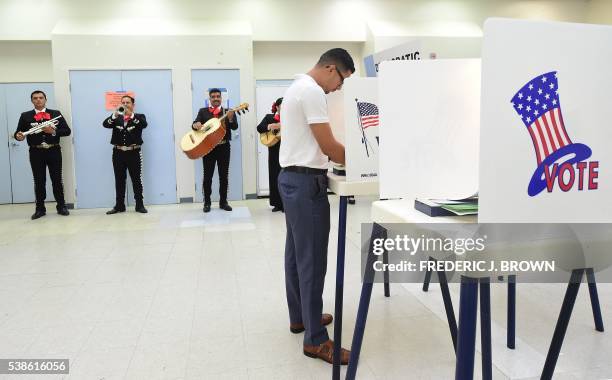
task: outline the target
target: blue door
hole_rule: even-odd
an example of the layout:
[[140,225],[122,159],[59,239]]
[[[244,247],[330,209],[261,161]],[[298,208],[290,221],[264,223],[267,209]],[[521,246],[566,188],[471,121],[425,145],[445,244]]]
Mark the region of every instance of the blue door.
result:
[[[143,170],[142,177],[145,202],[149,204],[170,204],[177,203],[175,148],[175,142],[173,124],[172,91],[172,74],[170,70],[124,70],[122,74],[123,91],[134,91],[136,97],[135,112],[145,114],[149,126],[143,132]],[[131,183],[128,187],[128,204],[134,203]]]
[[[102,121],[113,112],[105,109],[105,92],[110,91],[134,91],[136,100],[135,111],[146,114],[148,125],[143,134],[143,179],[145,204],[163,204],[176,203],[176,178],[173,134],[171,74],[170,70],[103,70],[87,71],[77,70],[70,73],[73,123],[75,143],[75,166],[77,186],[77,204],[79,208],[113,207],[115,200],[115,190],[112,160],[111,130],[102,127]],[[128,204],[134,203],[129,182],[127,196]]]
[[[21,113],[33,109],[30,97],[31,93],[36,90],[43,90],[47,96],[47,108],[56,108],[53,87],[53,83],[9,83],[0,85],[0,107],[2,111],[1,117],[5,122],[0,122],[1,128],[0,136],[7,136],[1,141],[7,141],[8,158],[5,151],[0,150],[0,156],[2,160],[9,163],[8,175],[6,164],[0,166],[2,177],[8,179],[0,191],[2,203],[29,203],[35,201],[33,180],[29,158],[29,149],[26,142],[18,142],[12,138]],[[46,187],[47,191],[47,201],[54,201],[50,178],[47,171]],[[11,200],[6,195],[6,189],[10,186]]]
[[115,201],[115,192],[112,162],[111,130],[102,127],[102,122],[112,112],[105,110],[105,92],[121,90],[121,71],[70,71],[70,84],[71,92],[75,166],[77,207],[84,208],[113,207]]
[[[219,88],[223,90],[223,107],[235,107],[241,103],[240,92],[240,72],[236,69],[199,69],[197,70],[192,70],[192,98],[193,118],[194,120],[199,109],[208,106],[208,90],[211,88]],[[241,200],[243,196],[242,191],[242,173],[241,132],[240,117],[238,117],[239,128],[232,132],[230,165],[229,172],[228,200]],[[203,180],[203,170],[202,159],[194,160],[195,168],[196,201],[201,202],[203,198],[202,184]],[[215,172],[212,185],[212,201],[219,201],[219,191],[218,168],[215,168]]]
[[12,203],[11,175],[9,148],[17,144],[17,142],[10,138],[11,134],[8,129],[7,122],[5,95],[5,89],[3,84],[0,84],[0,178],[2,179],[0,182],[0,204]]

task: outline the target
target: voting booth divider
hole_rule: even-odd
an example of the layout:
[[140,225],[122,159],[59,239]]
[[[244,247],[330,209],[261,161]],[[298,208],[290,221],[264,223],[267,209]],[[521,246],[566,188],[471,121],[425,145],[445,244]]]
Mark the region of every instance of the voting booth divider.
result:
[[498,19],[491,19],[486,22],[483,50],[483,81],[481,151],[480,222],[612,222],[611,183],[607,180],[612,174],[612,167],[605,164],[612,159],[612,151],[609,144],[612,139],[610,96],[612,85],[612,72],[609,68],[612,52],[609,47],[612,36],[612,28],[604,26]]
[[386,199],[402,198],[414,201],[416,197],[460,199],[472,195],[478,191],[478,157],[480,94],[480,59],[453,59],[452,60],[392,61],[381,63],[379,77],[379,92],[382,128],[380,138],[380,176],[381,198]]
[[345,169],[347,182],[378,182],[380,120],[378,103],[378,78],[351,77],[346,80],[341,90],[327,95],[330,122],[334,136],[345,146],[346,156],[346,164]]
[[[612,154],[609,145],[612,133],[607,126],[611,117],[609,89],[612,85],[612,75],[607,64],[612,56],[609,42],[612,38],[612,27],[593,25],[501,19],[488,19],[485,24],[483,51],[483,73],[480,160],[480,222],[549,223],[609,223],[612,219],[610,199],[610,167],[606,165]],[[557,262],[578,262],[575,267],[567,268],[568,285],[541,376],[542,380],[552,378],[582,279],[586,273],[596,331],[604,332],[594,272],[609,268],[612,262],[610,252],[611,234],[596,236],[587,227],[574,229],[575,237],[582,244],[573,252],[554,250],[554,241],[550,242],[547,255]]]

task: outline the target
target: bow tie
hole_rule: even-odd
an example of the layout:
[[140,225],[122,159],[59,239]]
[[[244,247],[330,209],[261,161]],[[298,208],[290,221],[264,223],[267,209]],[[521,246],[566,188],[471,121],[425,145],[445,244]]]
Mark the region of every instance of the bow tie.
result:
[[125,123],[129,122],[129,120],[133,119],[133,115],[129,115],[131,116],[124,116],[124,121]]
[[279,122],[280,120],[280,114],[276,113],[278,114],[273,115],[275,116],[273,117],[275,121]]
[[221,113],[221,107],[209,107],[209,112],[213,114],[215,117]]
[[50,120],[51,118],[50,114],[46,112],[39,112],[34,115],[34,119],[38,122],[39,122],[42,120]]

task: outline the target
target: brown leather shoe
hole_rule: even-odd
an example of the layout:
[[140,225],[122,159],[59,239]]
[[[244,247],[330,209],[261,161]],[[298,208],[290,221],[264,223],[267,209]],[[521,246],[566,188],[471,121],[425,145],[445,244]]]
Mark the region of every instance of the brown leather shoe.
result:
[[[297,324],[290,324],[290,331],[295,334],[301,333],[301,332],[305,331],[304,325],[301,323]],[[333,320],[333,316],[330,314],[323,313],[321,319],[321,324],[324,326],[331,324]]]
[[[334,342],[331,340],[329,340],[318,346],[303,345],[303,351],[304,355],[313,358],[318,358],[323,360],[328,363],[333,364],[333,356]],[[349,351],[341,347],[340,356],[340,361],[341,365],[347,365],[349,361],[350,355],[350,351]]]

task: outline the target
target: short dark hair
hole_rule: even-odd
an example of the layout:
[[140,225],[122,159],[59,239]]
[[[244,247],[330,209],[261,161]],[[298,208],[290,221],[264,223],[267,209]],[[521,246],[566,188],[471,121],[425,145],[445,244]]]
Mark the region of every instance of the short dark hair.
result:
[[131,100],[132,104],[135,104],[135,100],[132,96],[128,95],[123,95],[125,96],[122,96],[121,100],[123,100],[125,98],[129,98]]
[[46,94],[41,90],[36,90],[31,93],[31,101],[33,97],[36,94],[42,94],[45,99],[47,99]]
[[317,64],[317,65],[322,66],[333,64],[341,71],[350,70],[352,74],[355,72],[355,68],[353,59],[350,55],[345,49],[341,48],[333,48],[322,54]]
[[221,94],[222,93],[220,89],[216,88],[211,88],[209,91],[209,95],[210,97],[213,93],[217,93]]

